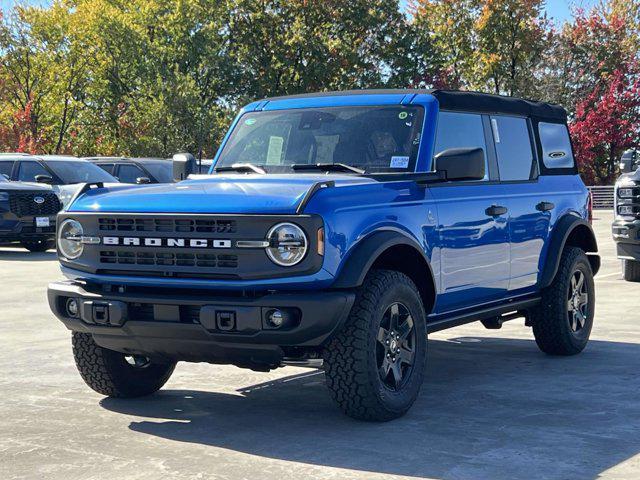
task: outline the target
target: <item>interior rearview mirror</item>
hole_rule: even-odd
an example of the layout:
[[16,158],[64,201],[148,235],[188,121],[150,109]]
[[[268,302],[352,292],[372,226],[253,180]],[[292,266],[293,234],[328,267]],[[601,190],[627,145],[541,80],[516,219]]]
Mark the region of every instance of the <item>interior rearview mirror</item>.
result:
[[48,184],[53,184],[53,178],[49,175],[41,174],[35,176],[35,180],[37,183]]
[[444,172],[448,181],[459,180],[482,180],[485,176],[485,156],[482,148],[451,148],[441,152],[434,157],[434,170],[438,172]]
[[187,177],[197,171],[197,166],[195,158],[192,154],[188,153],[180,153],[173,155],[173,177],[174,181],[178,182],[187,179]]

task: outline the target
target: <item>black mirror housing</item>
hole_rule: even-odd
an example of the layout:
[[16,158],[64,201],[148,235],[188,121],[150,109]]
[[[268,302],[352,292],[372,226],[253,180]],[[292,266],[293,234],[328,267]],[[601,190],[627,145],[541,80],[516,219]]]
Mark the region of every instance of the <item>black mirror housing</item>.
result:
[[150,178],[146,177],[139,177],[137,178],[136,179],[136,184],[150,184],[151,182]]
[[53,178],[49,175],[40,174],[35,176],[35,180],[37,183],[48,184],[50,185],[53,184]]
[[192,154],[188,153],[179,153],[174,155],[173,156],[173,178],[175,182],[178,182],[187,179],[189,175],[194,174],[197,170],[197,166],[195,158]]
[[485,178],[485,156],[482,148],[453,148],[442,151],[434,157],[434,170],[437,172],[445,172],[447,181],[462,180],[481,180]]

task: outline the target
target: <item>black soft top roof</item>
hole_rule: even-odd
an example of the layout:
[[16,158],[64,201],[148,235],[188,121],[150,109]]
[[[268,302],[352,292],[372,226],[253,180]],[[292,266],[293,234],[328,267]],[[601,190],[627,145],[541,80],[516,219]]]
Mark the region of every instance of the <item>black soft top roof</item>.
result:
[[527,116],[543,120],[551,120],[555,122],[566,122],[567,114],[564,108],[560,105],[506,96],[467,91],[418,89],[374,89],[353,90],[311,93],[268,98],[264,100],[274,101],[286,99],[358,95],[386,95],[429,94],[434,96],[438,101],[441,109],[448,110],[467,111],[485,113],[496,113]]
[[448,110],[458,110],[475,111],[485,113],[496,113],[529,116],[534,118],[566,122],[567,114],[564,108],[560,105],[542,102],[538,102],[519,98],[475,92],[440,90],[436,90],[429,92],[437,98],[441,109]]

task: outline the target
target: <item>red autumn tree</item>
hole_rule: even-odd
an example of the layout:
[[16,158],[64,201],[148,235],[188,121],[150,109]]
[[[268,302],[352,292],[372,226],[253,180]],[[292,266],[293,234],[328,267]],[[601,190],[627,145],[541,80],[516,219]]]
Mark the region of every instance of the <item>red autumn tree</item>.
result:
[[0,127],[0,149],[7,151],[12,151],[30,153],[36,153],[41,149],[42,139],[34,135],[32,112],[32,103],[28,102],[25,108],[14,113],[12,125],[5,125]]
[[626,149],[638,146],[640,142],[640,77],[616,69],[612,74],[601,79],[590,94],[576,106],[575,118],[570,126],[578,163],[586,183],[607,184],[613,182],[617,174],[617,165],[622,152]]

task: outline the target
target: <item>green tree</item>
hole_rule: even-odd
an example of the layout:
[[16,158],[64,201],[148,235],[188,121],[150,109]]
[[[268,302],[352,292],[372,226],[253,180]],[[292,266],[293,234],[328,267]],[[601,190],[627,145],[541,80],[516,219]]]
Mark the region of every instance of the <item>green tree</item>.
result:
[[548,20],[543,12],[544,0],[485,0],[475,26],[478,38],[478,46],[475,57],[477,66],[475,78],[472,83],[475,88],[492,91],[496,93],[528,97],[536,97],[539,93],[536,88],[537,81],[536,74],[540,70],[544,52],[550,42],[550,34]]
[[409,10],[413,19],[413,25],[417,47],[421,54],[421,60],[422,74],[415,83],[419,85],[458,89],[468,87],[473,77],[474,63],[474,47],[477,42],[477,36],[474,27],[479,11],[477,0],[415,0],[409,4]]
[[384,86],[391,82],[402,83],[403,67],[402,54],[408,52],[406,20],[399,10],[397,0],[328,0],[320,2],[310,2],[306,0],[228,0],[226,4],[229,26],[229,59],[236,67],[236,94],[243,99],[311,91]]

